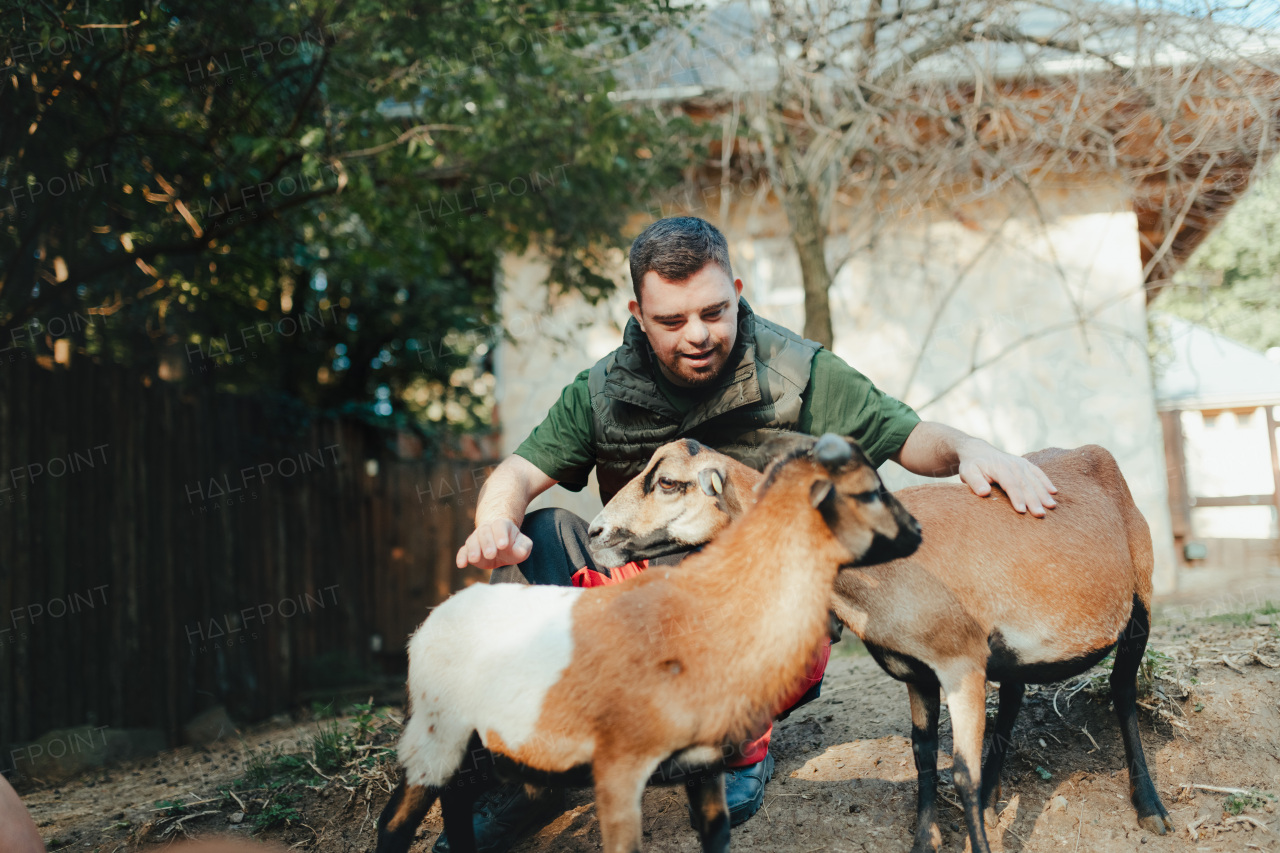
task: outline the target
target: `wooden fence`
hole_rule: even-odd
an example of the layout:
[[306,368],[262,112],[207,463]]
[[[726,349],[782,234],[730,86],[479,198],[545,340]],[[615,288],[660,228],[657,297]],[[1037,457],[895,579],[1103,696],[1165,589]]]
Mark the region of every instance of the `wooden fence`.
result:
[[[1266,425],[1273,490],[1270,494],[1215,496],[1194,495],[1188,482],[1185,440],[1182,424],[1182,410],[1174,409],[1160,412],[1164,444],[1170,510],[1179,571],[1193,566],[1238,574],[1265,575],[1280,562],[1280,539],[1211,538],[1193,536],[1192,509],[1200,507],[1239,507],[1272,505],[1280,515],[1280,442],[1277,438],[1278,426],[1274,411],[1278,403],[1254,407],[1245,410],[1260,409]],[[1189,555],[1187,546],[1193,543],[1205,550]]]
[[157,381],[149,387],[127,371],[87,364],[53,372],[19,362],[0,365],[0,756],[53,728],[86,725],[155,728],[176,743],[183,723],[206,708],[223,703],[237,721],[261,718],[342,682],[363,681],[402,664],[404,639],[435,603],[476,576],[454,568],[453,553],[470,528],[478,486],[493,463],[463,460],[403,461],[396,447],[405,438],[353,420],[312,419],[304,412],[267,401],[207,393],[192,395]]

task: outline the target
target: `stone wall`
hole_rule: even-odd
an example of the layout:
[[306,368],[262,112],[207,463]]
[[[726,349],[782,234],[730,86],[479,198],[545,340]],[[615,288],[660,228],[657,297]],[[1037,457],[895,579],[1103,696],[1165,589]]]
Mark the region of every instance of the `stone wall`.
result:
[[[1173,589],[1175,567],[1160,428],[1154,405],[1136,220],[1126,195],[1115,184],[1066,184],[1039,190],[1035,201],[1008,196],[950,212],[928,209],[893,222],[867,242],[867,228],[848,223],[830,248],[833,259],[849,244],[869,244],[842,267],[832,291],[836,353],[929,419],[952,425],[1018,454],[1049,446],[1103,445],[1116,456],[1152,529],[1157,559],[1156,590]],[[617,260],[618,293],[605,303],[594,307],[577,298],[548,296],[545,264],[534,253],[504,259],[501,278],[503,317],[515,339],[498,352],[498,392],[506,453],[516,448],[576,374],[619,344],[631,287],[619,252]],[[759,313],[799,331],[804,321],[798,265],[781,212],[771,205],[733,205],[725,230],[745,295]],[[556,487],[534,506],[555,503],[590,517],[600,508],[593,486],[576,496]],[[882,471],[892,488],[923,480],[888,462]],[[720,224],[716,199],[693,212]]]

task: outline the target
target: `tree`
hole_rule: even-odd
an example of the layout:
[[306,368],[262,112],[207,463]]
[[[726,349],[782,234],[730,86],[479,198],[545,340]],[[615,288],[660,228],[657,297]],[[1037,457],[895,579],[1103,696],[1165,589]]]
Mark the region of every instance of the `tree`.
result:
[[1228,214],[1219,228],[1207,238],[1156,304],[1161,309],[1208,326],[1226,336],[1259,350],[1280,347],[1280,172],[1273,167]]
[[[0,112],[0,347],[63,363],[74,354],[131,365],[146,374],[243,391],[275,391],[323,408],[351,405],[466,425],[485,419],[484,338],[465,332],[491,329],[496,254],[536,240],[553,256],[558,286],[596,294],[610,283],[598,273],[597,247],[620,242],[619,229],[645,182],[671,178],[668,137],[654,122],[607,99],[615,53],[643,43],[667,13],[664,2],[569,0],[513,5],[473,1],[425,6],[410,2],[268,2],[228,11],[222,4],[120,0],[0,11],[0,46],[5,56]],[[447,403],[453,417],[426,418]]]
[[[895,222],[901,210],[929,203],[952,208],[1013,188],[1034,211],[1036,186],[1048,176],[1096,170],[1115,174],[1135,189],[1148,284],[1159,288],[1194,247],[1195,234],[1207,232],[1224,198],[1233,198],[1275,145],[1280,44],[1267,28],[1276,24],[1275,10],[1260,4],[1186,4],[1155,0],[1134,5],[1060,0],[813,0],[801,3],[768,2],[712,7],[680,37],[729,48],[704,67],[707,95],[723,112],[721,168],[765,175],[786,212],[803,276],[806,337],[832,344],[828,289],[842,266]],[[831,241],[836,216],[860,226],[848,243]]]

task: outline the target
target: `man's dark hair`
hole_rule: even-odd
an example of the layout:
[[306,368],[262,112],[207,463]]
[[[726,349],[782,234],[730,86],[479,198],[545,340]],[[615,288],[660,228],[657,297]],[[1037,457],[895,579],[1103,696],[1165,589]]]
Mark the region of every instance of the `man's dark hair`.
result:
[[640,302],[640,287],[646,273],[652,270],[668,281],[684,281],[699,271],[709,262],[715,262],[732,281],[733,277],[726,238],[721,232],[708,222],[698,217],[671,217],[658,220],[643,231],[630,246],[630,271],[636,300]]

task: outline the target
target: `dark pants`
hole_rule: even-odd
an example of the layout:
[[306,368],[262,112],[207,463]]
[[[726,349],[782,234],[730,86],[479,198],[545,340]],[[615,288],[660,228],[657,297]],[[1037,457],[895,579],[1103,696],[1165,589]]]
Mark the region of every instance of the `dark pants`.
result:
[[[584,567],[608,576],[609,569],[596,563],[587,546],[589,522],[567,510],[554,507],[535,510],[526,515],[521,531],[532,540],[533,547],[529,557],[519,565],[497,568],[491,574],[490,583],[513,583],[570,586],[575,572]],[[677,564],[689,551],[650,560],[650,566]]]

